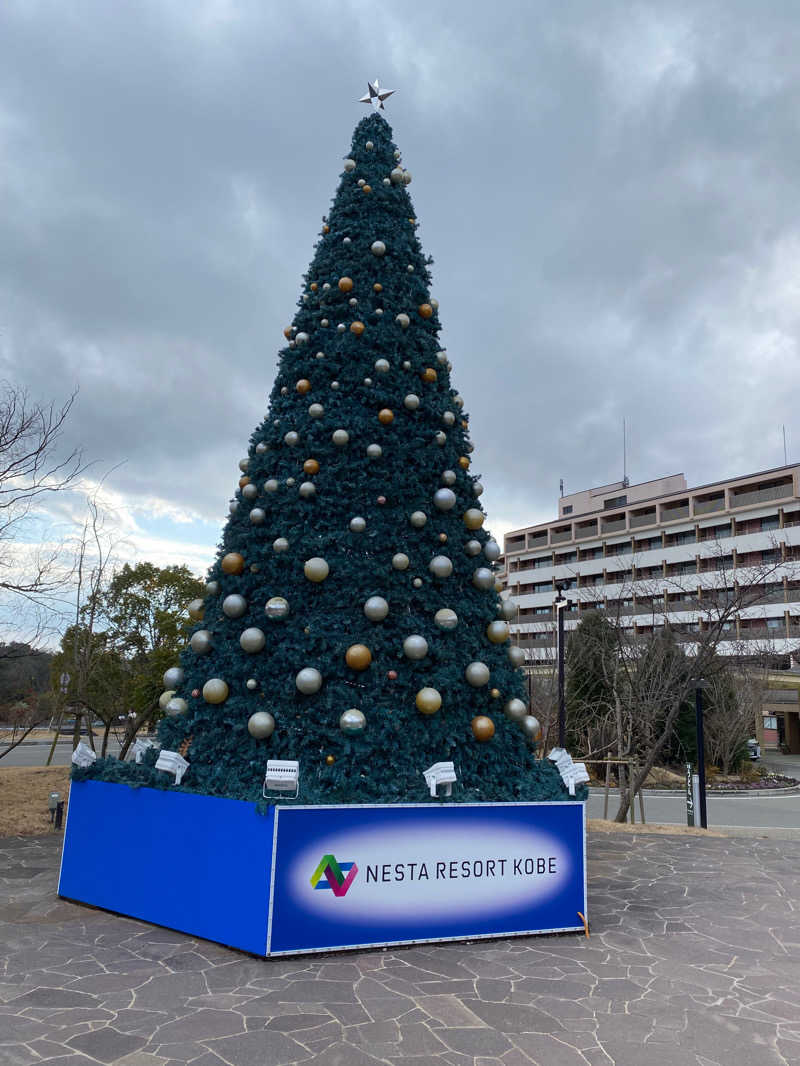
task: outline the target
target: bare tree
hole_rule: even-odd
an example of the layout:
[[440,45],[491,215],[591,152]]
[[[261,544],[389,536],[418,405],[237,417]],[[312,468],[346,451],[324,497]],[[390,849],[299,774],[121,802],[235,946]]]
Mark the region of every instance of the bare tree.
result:
[[35,730],[49,720],[54,710],[54,699],[51,693],[42,693],[32,692],[23,700],[18,701],[0,711],[3,724],[0,728],[0,760],[19,745]]
[[[63,405],[39,403],[31,400],[25,389],[4,381],[0,385],[0,592],[15,599],[23,598],[39,608],[47,605],[47,598],[70,582],[70,569],[64,558],[63,544],[23,548],[23,527],[34,515],[36,507],[44,497],[74,486],[84,469],[80,449],[61,452],[60,445],[63,431],[77,394],[73,393]],[[41,616],[37,614],[32,624],[39,634],[42,627]]]

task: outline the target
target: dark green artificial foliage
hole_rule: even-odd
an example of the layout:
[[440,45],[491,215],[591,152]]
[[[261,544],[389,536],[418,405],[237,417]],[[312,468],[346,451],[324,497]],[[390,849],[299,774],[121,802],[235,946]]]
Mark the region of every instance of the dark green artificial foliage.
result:
[[[548,760],[538,760],[519,724],[503,714],[506,702],[525,697],[524,677],[509,655],[509,642],[490,643],[486,627],[499,616],[498,592],[473,584],[476,569],[492,567],[488,532],[466,527],[464,513],[479,508],[477,479],[470,471],[467,421],[438,338],[439,320],[412,207],[388,123],[376,112],[357,124],[347,164],[313,258],[280,362],[266,417],[253,433],[241,468],[247,481],[236,493],[205,599],[204,616],[193,629],[210,631],[212,648],[201,655],[187,648],[180,661],[186,678],[176,691],[189,710],[163,720],[158,734],[163,749],[184,750],[190,766],[181,788],[250,800],[260,797],[267,759],[300,760],[300,803],[420,802],[428,796],[422,772],[435,761],[453,760],[458,777],[453,800],[567,799],[559,774]],[[138,769],[106,761],[82,775],[169,787],[170,777],[153,769],[154,753]],[[266,740],[249,735],[248,719],[261,710],[274,716],[275,730]],[[304,667],[320,671],[323,685],[313,695],[299,693],[295,678]],[[439,690],[442,707],[434,714],[419,713],[415,696],[425,686]],[[357,643],[371,650],[370,667],[358,672],[345,663],[346,650]],[[362,733],[347,735],[339,726],[341,714],[358,707],[367,721]],[[264,649],[250,654],[240,646],[241,633],[252,627],[265,633]],[[416,661],[405,656],[402,643],[410,634],[425,637],[428,653]],[[216,677],[229,687],[224,703],[206,703],[202,687]],[[375,595],[388,601],[389,613],[381,622],[367,619],[363,605]],[[315,584],[304,575],[304,563],[322,557],[329,565],[328,578]],[[486,663],[491,680],[475,688],[464,677],[472,662]],[[475,716],[491,717],[495,735],[481,743],[472,732]],[[271,597],[285,597],[290,607],[285,618],[268,618],[264,606]],[[221,606],[233,593],[245,597],[246,612],[232,619]],[[439,628],[433,617],[443,607],[457,612],[458,624],[452,631]],[[428,565],[439,554],[452,560],[452,575],[436,578]],[[435,506],[434,494],[449,482],[456,499],[450,510]],[[223,572],[222,558],[236,552],[245,560],[241,574]],[[393,568],[395,553],[408,555],[408,569]],[[414,511],[427,515],[421,528],[411,523]],[[319,463],[318,473],[303,472],[307,459]],[[350,528],[355,516],[365,519],[363,532]],[[334,443],[336,430],[346,430],[347,443]],[[373,242],[384,242],[385,254],[374,254]],[[394,415],[387,424],[378,417],[386,409]],[[380,445],[380,456],[367,454],[369,445]],[[278,537],[289,545],[276,551]]]

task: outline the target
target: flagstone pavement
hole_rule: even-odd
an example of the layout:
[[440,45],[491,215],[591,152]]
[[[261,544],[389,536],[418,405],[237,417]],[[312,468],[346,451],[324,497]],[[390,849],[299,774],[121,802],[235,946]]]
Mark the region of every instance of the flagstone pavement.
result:
[[573,934],[264,960],[132,920],[58,900],[55,894],[61,838],[0,839],[0,1066],[29,1066],[46,1060],[51,1066],[183,1066],[282,1066],[297,1063],[330,1066],[697,1066],[782,1066],[800,1064],[800,842],[749,838],[658,836],[594,833],[588,838],[590,938]]

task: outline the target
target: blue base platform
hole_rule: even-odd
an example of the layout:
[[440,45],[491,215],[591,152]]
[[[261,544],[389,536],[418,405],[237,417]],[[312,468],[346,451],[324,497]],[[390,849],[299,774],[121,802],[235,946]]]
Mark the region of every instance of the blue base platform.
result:
[[581,802],[389,805],[325,807],[272,807],[262,816],[252,803],[180,792],[162,791],[96,781],[72,782],[58,895],[263,956],[435,941],[583,930],[586,915],[585,808]]

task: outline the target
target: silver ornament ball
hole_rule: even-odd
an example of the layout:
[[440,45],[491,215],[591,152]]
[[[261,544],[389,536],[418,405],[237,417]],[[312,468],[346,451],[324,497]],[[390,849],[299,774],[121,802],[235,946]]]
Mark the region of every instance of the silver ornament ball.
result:
[[385,599],[379,596],[372,596],[367,599],[363,608],[365,616],[371,621],[381,621],[385,619],[389,613],[389,604]]
[[259,711],[252,714],[248,720],[247,727],[250,734],[256,739],[265,739],[271,736],[275,727],[275,721],[273,716],[269,712],[263,711]]
[[442,511],[449,511],[457,504],[456,496],[450,487],[445,487],[437,490],[434,494],[433,501],[436,508]]
[[244,596],[237,594],[230,594],[224,598],[222,605],[223,613],[230,618],[238,618],[245,614],[247,610],[247,602]]
[[527,706],[523,701],[517,698],[514,698],[506,702],[503,709],[506,716],[511,720],[520,723],[527,716]]
[[489,667],[485,663],[478,661],[474,661],[467,665],[465,672],[465,677],[468,683],[473,687],[481,687],[489,683],[490,673]]
[[314,668],[309,667],[305,667],[297,673],[295,681],[296,687],[300,693],[308,695],[318,692],[322,684],[322,677],[319,671]]
[[349,433],[343,429],[336,429],[332,435],[332,441],[337,446],[342,447],[348,444],[349,440]]
[[307,481],[309,482],[303,482],[299,487],[298,492],[301,498],[308,499],[316,495],[316,486],[313,482]]
[[342,713],[339,720],[339,727],[346,735],[354,735],[362,732],[366,726],[366,717],[360,709],[355,708],[351,708]]
[[442,608],[437,611],[434,616],[434,621],[437,626],[446,631],[454,630],[458,624],[458,616],[454,610],[446,608]]
[[250,513],[250,522],[255,525],[263,524],[266,518],[266,512],[260,508],[253,508]]
[[367,445],[366,452],[368,458],[380,458],[382,455],[382,447],[376,443]]
[[256,627],[251,627],[244,630],[240,635],[239,642],[242,649],[249,654],[254,654],[260,652],[265,647],[266,639],[264,632],[260,629]]
[[277,596],[268,598],[265,607],[265,613],[269,619],[276,620],[283,619],[288,615],[290,608],[288,601],[284,597]]
[[540,730],[540,724],[537,718],[532,715],[525,715],[521,720],[522,731],[529,740],[535,741]]
[[482,590],[489,590],[494,588],[494,575],[492,571],[485,567],[479,567],[474,571],[472,581],[473,586]]
[[176,689],[184,682],[184,672],[182,668],[178,667],[171,667],[164,672],[163,679],[164,689]]
[[396,553],[392,559],[392,567],[396,570],[404,571],[409,567],[410,563],[409,557],[403,553]]
[[448,469],[442,472],[441,479],[442,483],[447,486],[451,486],[455,484],[457,479],[457,474],[452,470]]
[[429,571],[436,577],[442,579],[449,577],[453,571],[453,564],[449,557],[438,555],[432,558],[429,564]]
[[525,661],[525,655],[523,649],[517,645],[511,645],[508,649],[508,657],[511,663],[515,667],[520,667],[524,665]]
[[279,483],[276,479],[272,478],[265,481],[264,486],[265,491],[269,493],[273,493],[277,491],[279,487]]
[[416,661],[425,658],[428,652],[428,644],[426,640],[422,635],[414,634],[405,638],[403,642],[403,652],[408,659]]
[[278,537],[273,542],[273,550],[277,553],[281,553],[286,552],[289,548],[289,543],[287,539],[283,537]]
[[192,651],[196,654],[205,654],[211,650],[212,644],[211,632],[207,630],[199,630],[192,634],[189,643]]
[[384,242],[379,240],[375,240],[372,244],[370,248],[372,254],[378,257],[382,257],[386,251],[386,246]]
[[427,515],[422,511],[414,511],[410,516],[410,522],[413,527],[418,528],[423,528],[427,521]]
[[356,516],[350,520],[349,527],[350,531],[356,533],[361,533],[365,531],[367,523],[364,517]]
[[166,714],[170,716],[176,716],[185,713],[188,709],[188,704],[186,700],[176,697],[172,697],[167,703],[165,709]]

